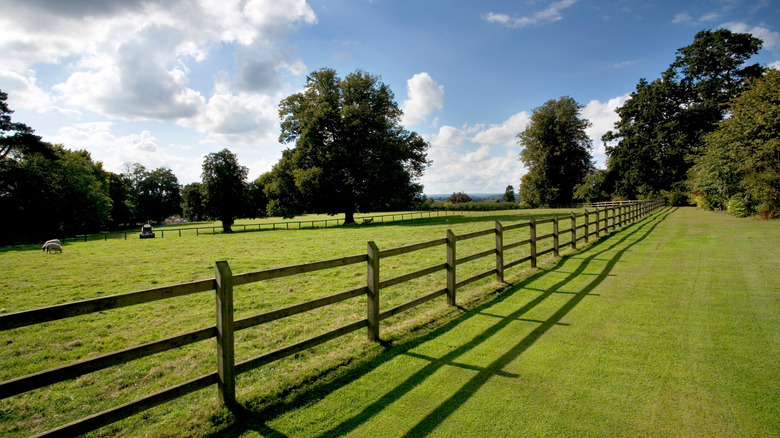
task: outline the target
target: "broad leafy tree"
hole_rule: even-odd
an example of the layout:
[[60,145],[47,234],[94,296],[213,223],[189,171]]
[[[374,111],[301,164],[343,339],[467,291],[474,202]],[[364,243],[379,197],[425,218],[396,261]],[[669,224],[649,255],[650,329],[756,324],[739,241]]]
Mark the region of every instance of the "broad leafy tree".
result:
[[447,200],[447,202],[454,203],[461,203],[472,202],[472,198],[467,194],[463,192],[453,192]]
[[626,103],[616,111],[620,117],[613,130],[605,134],[602,139],[607,145],[608,182],[616,196],[630,198],[651,196],[662,191],[681,191],[693,160],[703,149],[703,136],[712,131],[728,112],[728,102],[742,91],[747,79],[761,76],[762,69],[758,64],[745,65],[748,59],[761,48],[761,41],[748,34],[733,33],[724,29],[700,31],[692,44],[678,50],[676,59],[659,79],[649,82],[642,78]]
[[345,223],[354,223],[354,212],[407,208],[419,200],[423,187],[417,182],[428,162],[426,158],[428,144],[418,134],[404,130],[399,124],[402,114],[389,87],[374,76],[359,70],[340,80],[333,69],[321,69],[310,74],[304,91],[290,96],[281,101],[279,113],[282,119],[280,142],[295,144],[265,179],[269,213],[289,216],[306,211],[331,214],[345,213]]
[[181,192],[182,198],[182,204],[183,216],[190,221],[202,221],[208,219],[206,204],[206,193],[204,185],[198,181],[185,185]]
[[150,171],[139,163],[125,165],[123,177],[130,182],[132,189],[132,205],[136,220],[140,222],[158,222],[172,215],[181,214],[181,189],[177,178],[170,169],[163,167]]
[[705,151],[697,159],[691,171],[691,190],[697,195],[700,206],[716,209],[729,208],[734,214],[741,215],[756,212],[765,217],[780,217],[780,70],[769,70],[764,77],[751,81],[747,90],[732,101],[730,117],[722,122],[715,131],[705,136]]
[[222,223],[224,233],[232,233],[232,223],[241,215],[245,200],[245,182],[248,172],[247,168],[239,164],[237,156],[227,149],[209,154],[204,158],[202,180],[206,194],[206,205],[209,216],[219,219]]
[[520,159],[529,171],[521,180],[520,194],[523,201],[533,205],[559,206],[572,204],[575,186],[580,184],[593,167],[590,154],[591,142],[585,131],[590,125],[589,121],[580,117],[582,106],[570,97],[566,96],[556,100],[550,100],[543,105],[534,109],[530,124],[518,137],[523,149],[520,154]]

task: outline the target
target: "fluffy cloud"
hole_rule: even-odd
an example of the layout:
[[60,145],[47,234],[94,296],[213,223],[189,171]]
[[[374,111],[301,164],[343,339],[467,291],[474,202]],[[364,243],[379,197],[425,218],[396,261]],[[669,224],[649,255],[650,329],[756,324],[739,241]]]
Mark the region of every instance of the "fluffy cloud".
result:
[[590,101],[584,108],[582,112],[582,117],[590,121],[593,125],[585,131],[593,142],[593,149],[592,154],[598,165],[603,165],[606,157],[605,152],[605,147],[600,138],[608,131],[614,129],[614,124],[620,119],[615,110],[623,105],[630,96],[630,92],[624,95],[614,98],[604,103],[597,100]]
[[445,125],[440,128],[438,133],[432,136],[430,141],[433,146],[461,146],[467,139],[467,135],[464,131],[451,126]]
[[[88,112],[112,119],[171,121],[223,139],[250,142],[267,135],[269,127],[279,121],[271,103],[279,100],[274,91],[281,87],[276,71],[286,69],[295,75],[306,71],[301,60],[290,59],[283,49],[287,35],[300,23],[316,23],[316,16],[305,0],[201,0],[196,3],[186,1],[138,0],[94,2],[64,2],[56,0],[34,0],[23,2],[0,0],[0,6],[15,13],[0,16],[0,49],[7,61],[0,76],[6,89],[11,82],[23,93],[35,98],[36,110],[45,111],[61,104],[69,106],[71,111]],[[204,69],[204,62],[212,51],[240,48],[245,60],[233,87],[219,87],[216,83],[213,91],[203,89],[202,76],[222,76]],[[36,86],[34,69],[42,63],[61,64],[67,76],[47,92]],[[189,83],[196,74],[201,77],[197,90]],[[251,97],[242,92],[267,93]]]
[[443,108],[445,98],[444,93],[444,87],[432,79],[428,73],[422,72],[415,75],[407,81],[407,93],[408,99],[404,101],[401,107],[404,113],[401,122],[404,125],[415,125],[424,121],[427,115],[436,109]]
[[562,0],[551,4],[546,9],[537,12],[530,16],[514,17],[504,14],[499,14],[491,12],[485,15],[484,19],[489,22],[496,23],[512,28],[516,28],[525,27],[530,25],[551,23],[562,19],[561,11],[573,5],[578,0]]
[[138,162],[150,169],[165,167],[170,168],[181,182],[200,180],[199,170],[202,162],[202,157],[198,156],[186,158],[170,153],[159,145],[159,140],[147,130],[124,136],[117,136],[112,133],[113,124],[109,122],[91,122],[78,124],[60,129],[56,135],[46,139],[50,142],[66,144],[70,149],[86,149],[91,152],[93,159],[103,162],[105,169],[114,172],[121,172],[124,164]]
[[729,22],[724,24],[721,26],[736,33],[749,33],[763,41],[763,47],[771,50],[777,53],[780,49],[780,33],[772,31],[768,28],[764,26],[757,26],[751,27],[745,23],[737,22]]
[[530,122],[530,116],[527,112],[523,111],[512,116],[501,124],[492,124],[485,128],[480,124],[468,131],[475,132],[471,139],[474,143],[481,144],[492,144],[501,145],[507,147],[513,147],[517,145],[517,135],[524,130]]
[[429,158],[433,160],[433,164],[426,172],[421,181],[424,185],[425,194],[444,194],[456,191],[468,191],[477,186],[486,192],[497,193],[502,193],[507,185],[511,184],[517,187],[524,170],[522,165],[517,159],[517,154],[509,150],[503,155],[493,155],[491,147],[487,145],[482,145],[476,150],[464,153],[459,153],[451,148],[441,147],[432,147],[429,153]]

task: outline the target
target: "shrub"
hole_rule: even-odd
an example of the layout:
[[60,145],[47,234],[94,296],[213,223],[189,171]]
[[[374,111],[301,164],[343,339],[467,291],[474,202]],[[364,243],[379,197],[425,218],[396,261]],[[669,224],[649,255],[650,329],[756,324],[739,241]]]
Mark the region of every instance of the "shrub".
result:
[[745,217],[749,215],[749,211],[747,204],[742,198],[735,196],[729,199],[727,207],[727,211],[734,216],[739,217]]

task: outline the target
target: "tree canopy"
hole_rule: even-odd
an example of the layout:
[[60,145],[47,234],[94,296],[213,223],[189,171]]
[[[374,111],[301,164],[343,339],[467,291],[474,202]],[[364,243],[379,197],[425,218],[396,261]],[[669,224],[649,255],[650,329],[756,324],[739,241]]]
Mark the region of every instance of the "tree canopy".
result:
[[691,170],[691,189],[697,196],[700,206],[713,209],[728,209],[738,216],[756,212],[765,217],[780,217],[780,71],[771,69],[764,76],[748,83],[748,89],[731,102],[731,116],[718,125],[717,130],[704,136],[705,149]]
[[591,141],[584,130],[590,126],[590,122],[579,117],[583,107],[570,97],[565,96],[557,100],[549,100],[543,105],[534,109],[530,124],[518,137],[523,149],[520,154],[520,159],[528,169],[528,173],[521,178],[520,195],[522,200],[532,205],[546,205],[555,206],[572,204],[574,189],[593,168],[590,151]]
[[248,172],[247,168],[239,164],[237,156],[227,149],[209,154],[205,157],[203,165],[202,182],[205,190],[207,211],[210,217],[218,218],[222,222],[223,232],[228,233],[232,232],[232,225],[235,219],[240,216],[244,209],[245,193],[245,182]]
[[706,30],[697,33],[692,44],[678,50],[676,59],[659,79],[649,82],[643,77],[625,104],[616,110],[620,118],[613,130],[606,133],[601,139],[607,144],[607,184],[615,196],[628,198],[647,197],[663,191],[684,191],[687,173],[695,157],[703,148],[703,136],[715,129],[716,124],[722,120],[728,110],[728,102],[742,91],[747,79],[760,76],[762,69],[758,64],[744,66],[745,62],[761,48],[761,41],[748,34],[733,33],[723,28],[713,31]]
[[402,113],[394,99],[393,91],[377,77],[359,70],[341,79],[333,69],[320,69],[309,74],[304,91],[290,96],[281,101],[279,113],[282,119],[280,143],[296,143],[262,180],[268,200],[268,213],[290,217],[308,211],[330,214],[345,213],[345,224],[354,222],[353,212],[408,208],[421,196],[422,186],[417,182],[427,164],[427,143],[417,133],[405,131],[399,124]]

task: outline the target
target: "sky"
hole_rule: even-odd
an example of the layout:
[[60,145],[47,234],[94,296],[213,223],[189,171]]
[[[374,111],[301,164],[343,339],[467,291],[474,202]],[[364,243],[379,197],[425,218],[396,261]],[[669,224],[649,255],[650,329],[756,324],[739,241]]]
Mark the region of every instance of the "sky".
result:
[[692,43],[698,30],[723,28],[752,34],[764,41],[762,50],[749,61],[780,68],[780,0],[647,1],[609,0],[517,0],[513,1],[405,0],[0,0],[0,90],[7,93],[13,121],[26,123],[47,141],[75,150],[85,149],[109,171],[121,173],[125,164],[138,162],[149,169],[170,168],[182,184],[200,181],[204,156],[228,147],[248,169],[251,181],[270,169],[293,144],[280,144],[279,101],[304,89],[308,72],[333,67],[341,78],[359,69],[377,76],[391,88],[403,112],[402,125],[430,142],[428,157],[432,162],[421,179],[426,194],[469,193],[503,193],[508,184],[517,189],[525,168],[518,159],[521,148],[516,136],[526,128],[534,109],[568,95],[583,106],[581,116],[591,122],[592,155],[597,166],[604,167],[605,155],[601,137],[618,120],[614,110],[625,102],[641,78],[656,79],[673,61],[677,50]]

